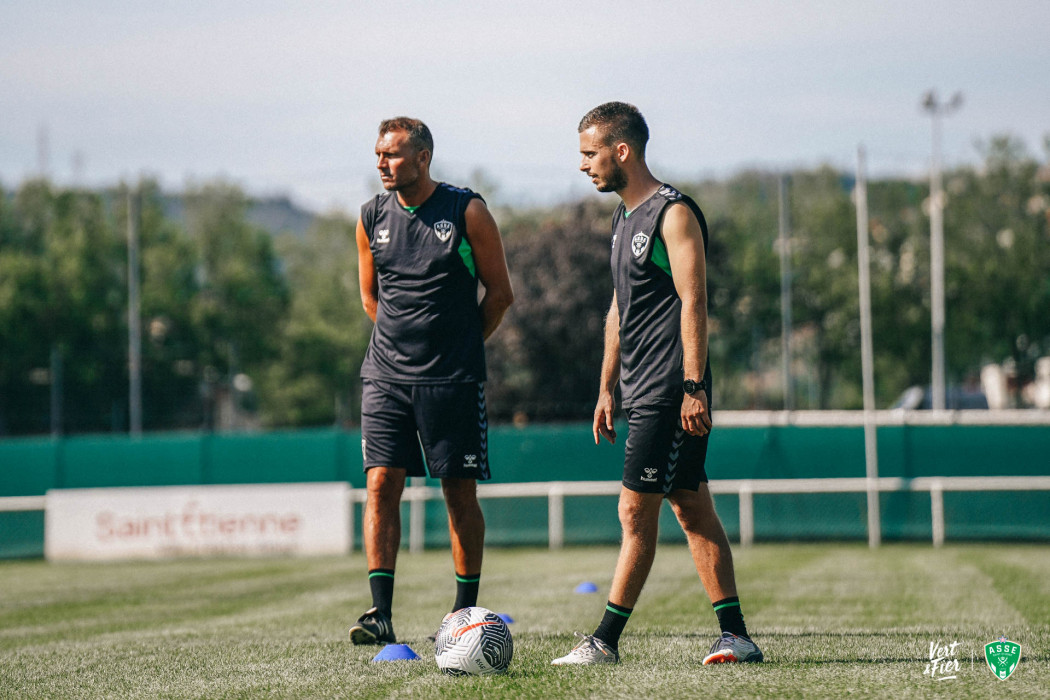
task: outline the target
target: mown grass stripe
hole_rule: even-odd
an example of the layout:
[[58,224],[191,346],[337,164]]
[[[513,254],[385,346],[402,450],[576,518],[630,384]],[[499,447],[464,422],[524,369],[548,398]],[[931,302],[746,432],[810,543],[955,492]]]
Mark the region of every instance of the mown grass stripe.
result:
[[[573,630],[590,631],[601,616],[594,597],[572,593],[581,580],[609,588],[616,547],[488,549],[485,556],[486,585],[478,604],[513,617],[514,660],[507,675],[494,678],[447,679],[438,673],[427,638],[443,618],[456,586],[447,577],[449,551],[436,550],[399,557],[395,625],[399,642],[407,643],[423,657],[422,662],[371,664],[376,648],[351,646],[345,630],[371,602],[363,556],[260,560],[233,559],[101,565],[13,561],[0,564],[0,697],[314,697],[511,698],[748,696],[753,697],[990,697],[1007,690],[1011,695],[1040,697],[1050,674],[1050,624],[1045,613],[1050,602],[1050,561],[1044,547],[1017,545],[950,545],[936,551],[926,544],[888,545],[874,551],[860,544],[763,544],[733,552],[739,589],[748,606],[748,628],[769,662],[759,666],[704,667],[699,664],[719,631],[685,545],[660,545],[651,574],[620,643],[621,663],[616,667],[567,669],[549,666],[573,646]],[[1007,681],[996,680],[982,660],[983,645],[1001,634],[1021,643],[1024,655],[1018,670]],[[923,674],[932,641],[959,642],[960,677],[937,685]]]

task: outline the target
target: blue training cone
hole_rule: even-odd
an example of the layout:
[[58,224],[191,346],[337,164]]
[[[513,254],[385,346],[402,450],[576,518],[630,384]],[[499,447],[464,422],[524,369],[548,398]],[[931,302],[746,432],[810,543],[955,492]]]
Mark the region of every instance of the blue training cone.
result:
[[505,624],[511,624],[515,622],[513,618],[509,615],[504,613],[499,613],[498,616]]
[[576,586],[574,590],[575,593],[585,594],[588,593],[595,593],[599,590],[594,582],[585,581]]
[[372,660],[372,662],[385,661],[418,660],[420,657],[406,644],[387,644]]

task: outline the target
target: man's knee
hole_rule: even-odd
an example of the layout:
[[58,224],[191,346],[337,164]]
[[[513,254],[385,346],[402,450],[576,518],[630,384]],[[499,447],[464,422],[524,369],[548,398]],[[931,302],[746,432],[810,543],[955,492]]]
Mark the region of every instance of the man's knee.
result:
[[704,487],[699,492],[683,491],[673,492],[668,499],[679,523],[685,532],[693,534],[718,545],[728,547],[728,540],[725,534],[724,528],[715,510],[713,500],[710,494]]
[[719,521],[714,518],[705,516],[693,510],[683,509],[676,509],[675,514],[678,521],[684,532],[700,536],[708,540],[715,540],[721,527]]
[[456,512],[480,508],[477,497],[477,482],[473,479],[447,478],[442,480],[441,484],[447,507],[450,512]]
[[621,493],[618,509],[620,521],[625,535],[638,534],[647,534],[657,526],[662,498],[661,494],[644,494],[624,489]]
[[399,505],[405,482],[405,471],[382,467],[374,467],[368,470],[366,482],[368,498],[377,503],[387,504],[394,503]]

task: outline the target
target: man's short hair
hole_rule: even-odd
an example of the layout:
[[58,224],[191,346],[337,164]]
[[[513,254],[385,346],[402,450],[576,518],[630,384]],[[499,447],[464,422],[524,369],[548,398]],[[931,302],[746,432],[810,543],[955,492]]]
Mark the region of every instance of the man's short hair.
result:
[[391,131],[402,131],[408,134],[409,140],[416,150],[428,150],[432,155],[434,146],[432,135],[427,126],[420,120],[402,116],[384,120],[379,125],[379,137]]
[[622,142],[626,143],[638,151],[644,157],[645,147],[649,137],[649,131],[645,119],[638,109],[632,105],[622,102],[613,101],[602,104],[589,111],[579,123],[578,132],[582,132],[592,127],[597,127],[598,132],[603,136],[603,143],[608,146]]

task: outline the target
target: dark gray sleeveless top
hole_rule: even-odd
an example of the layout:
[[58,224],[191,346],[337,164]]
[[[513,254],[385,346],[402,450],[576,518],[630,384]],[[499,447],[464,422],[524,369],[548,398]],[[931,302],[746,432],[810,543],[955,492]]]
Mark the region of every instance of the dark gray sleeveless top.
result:
[[486,373],[477,280],[470,246],[465,236],[465,212],[469,202],[480,194],[441,183],[430,197],[412,213],[402,207],[395,193],[380,194],[362,206],[361,216],[375,263],[379,289],[376,322],[361,370],[361,377],[410,384],[431,384],[485,381]]
[[[624,409],[644,405],[667,405],[682,401],[683,357],[681,338],[681,302],[674,285],[666,247],[659,231],[666,208],[676,202],[688,204],[700,223],[706,255],[708,240],[708,228],[702,211],[692,199],[665,184],[654,195],[628,214],[622,201],[613,216],[611,264],[620,320],[621,371],[620,384]],[[711,381],[709,361],[704,372],[709,388]]]

